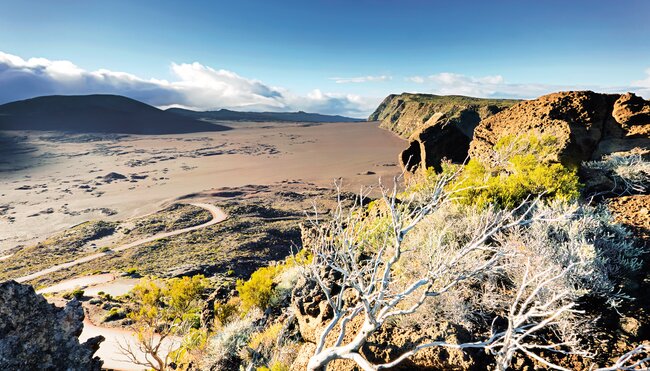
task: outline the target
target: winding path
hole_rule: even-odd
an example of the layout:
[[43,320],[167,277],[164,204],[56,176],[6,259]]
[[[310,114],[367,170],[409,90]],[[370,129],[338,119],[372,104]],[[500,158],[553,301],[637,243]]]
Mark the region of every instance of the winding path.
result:
[[13,279],[18,282],[24,282],[29,281],[47,274],[88,262],[113,253],[123,251],[153,241],[204,228],[218,223],[226,219],[227,215],[219,208],[213,205],[204,203],[190,203],[190,204],[207,210],[212,214],[212,219],[203,224],[168,232],[161,233],[123,245],[111,249],[110,251],[97,253],[80,258],[73,261],[57,265],[22,277]]
[[[98,326],[94,324],[86,317],[84,320],[84,327],[79,339],[81,343],[88,339],[100,335],[106,339],[100,343],[98,351],[94,355],[100,357],[103,362],[103,368],[124,371],[137,371],[149,369],[146,367],[135,363],[122,353],[121,347],[127,346],[131,348],[138,360],[143,361],[146,359],[145,354],[139,349],[137,338],[134,332],[130,330],[119,328],[113,328]],[[173,339],[169,338],[164,340],[161,349],[160,356],[166,356],[170,350],[177,348],[180,344],[180,339]]]
[[[134,350],[137,357],[142,360],[146,357],[138,348],[135,333],[127,329],[104,327],[93,324],[87,316],[84,320],[84,328],[80,338],[81,342],[98,335],[104,336],[105,340],[101,343],[95,355],[102,359],[105,367],[118,370],[141,370],[145,367],[135,364],[121,353],[120,345],[128,345]],[[174,231],[161,233],[113,248],[110,252],[97,253],[66,263],[54,266],[16,279],[20,283],[63,269],[91,261],[114,252],[118,252],[160,239],[204,228],[218,223],[226,219],[227,215],[220,209],[214,205],[203,203],[189,203],[207,210],[211,213],[212,217],[208,222],[198,225]],[[90,286],[96,289],[102,286],[116,281],[117,277],[111,273],[105,274],[79,277],[63,281],[55,285],[39,290],[38,293],[59,292],[79,286]],[[167,338],[165,349],[172,349],[175,345],[173,340]]]

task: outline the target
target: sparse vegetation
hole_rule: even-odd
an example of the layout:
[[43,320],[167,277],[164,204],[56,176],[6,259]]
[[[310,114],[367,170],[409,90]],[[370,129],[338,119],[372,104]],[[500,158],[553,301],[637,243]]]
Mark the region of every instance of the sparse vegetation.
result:
[[92,249],[86,245],[90,242],[114,233],[117,223],[100,221],[91,221],[80,224],[48,238],[41,242],[33,246],[24,248],[15,253],[10,260],[0,260],[0,280],[19,277],[30,273],[62,263],[73,260],[78,257],[91,253]]
[[[489,203],[472,206],[452,204],[457,194],[467,191],[453,186],[456,178],[442,174],[427,192],[428,198],[411,196],[398,202],[394,195],[384,194],[383,203],[389,226],[377,229],[371,240],[381,243],[373,249],[362,248],[368,239],[359,237],[358,231],[368,230],[363,224],[377,225],[363,217],[365,208],[361,204],[349,211],[339,209],[330,223],[319,226],[321,233],[313,247],[315,259],[308,277],[320,287],[332,312],[317,338],[315,355],[309,361],[308,370],[319,370],[334,359],[352,359],[363,370],[372,370],[393,367],[416,353],[431,347],[444,347],[461,349],[482,348],[493,354],[495,368],[507,370],[516,358],[529,358],[548,367],[559,368],[553,361],[544,360],[544,351],[551,348],[561,353],[584,357],[589,354],[588,335],[597,316],[578,309],[579,301],[598,296],[614,307],[626,298],[617,289],[623,280],[632,277],[639,270],[642,251],[630,241],[628,232],[614,223],[610,215],[601,210],[564,201],[562,197],[541,199],[544,192],[526,202],[531,192],[521,198],[520,205],[510,206],[515,198],[500,198],[497,204]],[[415,328],[430,327],[445,320],[463,324],[474,335],[470,341],[452,343],[431,339],[413,345],[385,362],[377,363],[366,359],[362,349],[372,336],[401,319],[409,321]],[[502,325],[499,318],[507,319]]]
[[254,272],[248,280],[238,280],[236,286],[241,302],[242,311],[245,313],[252,307],[256,307],[262,310],[267,309],[271,304],[280,302],[285,297],[289,294],[291,289],[297,278],[293,269],[298,265],[303,265],[311,261],[311,257],[306,251],[302,251],[295,256],[288,257],[283,263],[261,268]]
[[421,194],[425,199],[441,178],[451,178],[454,180],[446,185],[450,191],[454,191],[454,201],[462,204],[483,207],[494,205],[505,208],[514,208],[527,198],[542,196],[546,199],[555,199],[565,201],[575,200],[580,194],[580,183],[576,171],[567,168],[555,161],[556,141],[554,137],[546,135],[538,136],[532,134],[518,137],[507,136],[501,139],[494,148],[493,163],[485,164],[473,159],[464,166],[444,163],[442,174],[438,174],[432,169],[428,169],[422,173],[420,177],[406,192]]
[[125,274],[129,276],[136,276],[138,275],[138,271],[137,268],[133,267],[129,267],[131,268],[126,268],[124,271]]
[[113,307],[106,313],[102,319],[102,322],[108,322],[122,319],[126,318],[126,313],[124,309],[123,308]]
[[[219,205],[229,216],[227,220],[209,227],[175,236],[171,238],[150,242],[129,250],[107,255],[92,261],[38,278],[33,282],[39,286],[50,285],[61,280],[95,270],[123,271],[135,267],[141,276],[151,275],[162,276],[172,273],[182,272],[190,267],[211,266],[227,274],[230,269],[232,279],[247,277],[257,268],[270,260],[280,260],[290,254],[291,247],[300,244],[300,232],[298,224],[304,216],[303,209],[309,207],[308,202],[287,204],[286,197],[271,193],[260,196],[273,201],[264,208],[253,208],[246,205],[259,203],[259,199],[255,198],[225,202]],[[125,239],[113,244],[127,243],[142,236],[133,230]],[[283,217],[275,219],[268,216],[266,212]],[[20,275],[7,272],[9,277],[16,277]],[[51,265],[64,262],[57,259]],[[0,261],[1,267],[10,261]],[[35,268],[23,271],[30,274]],[[323,191],[313,191],[315,196]],[[84,255],[78,255],[73,258],[78,258]]]
[[81,300],[79,299],[83,298],[84,292],[85,291],[79,288],[77,288],[73,290],[65,293],[61,296],[65,299],[70,300],[74,298],[74,299]]
[[[504,137],[496,144],[490,164],[473,160],[464,165],[444,164],[441,174],[430,169],[419,174],[401,192],[384,190],[381,198],[369,202],[361,196],[351,208],[342,200],[324,222],[322,215],[302,239],[306,246],[297,255],[285,257],[292,242],[298,240],[298,211],[248,202],[225,204],[231,219],[205,229],[149,243],[122,254],[111,254],[86,265],[84,269],[115,267],[133,278],[154,273],[182,272],[199,264],[218,266],[215,280],[236,281],[237,296],[227,297],[215,291],[212,322],[203,328],[201,314],[208,284],[203,276],[168,279],[144,278],[127,296],[105,306],[104,322],[128,318],[136,332],[141,349],[151,357],[138,361],[133,349],[122,349],[135,362],[157,370],[195,366],[220,369],[288,370],[304,340],[299,321],[293,315],[309,316],[313,312],[315,343],[307,369],[318,370],[337,359],[353,360],[360,369],[371,370],[393,367],[414,357],[418,352],[429,352],[425,357],[440,359],[442,369],[452,360],[481,357],[481,366],[502,370],[524,367],[596,369],[606,363],[622,370],[635,362],[647,360],[645,345],[629,349],[617,360],[597,347],[600,315],[623,309],[631,300],[626,289],[643,269],[643,253],[628,230],[615,222],[606,208],[579,201],[581,184],[575,171],[556,162],[553,136]],[[646,164],[641,156],[630,159],[610,158],[588,165],[616,175],[627,190],[637,191],[648,184]],[[134,236],[164,230],[170,225],[183,225],[197,215],[176,219],[157,216],[129,231]],[[297,285],[312,286],[308,310],[289,311],[291,293]],[[408,341],[393,345],[391,334],[412,334]],[[438,358],[435,349],[442,347],[453,354]],[[378,355],[371,353],[382,346],[392,351]],[[275,263],[255,269],[264,263],[258,254]],[[55,275],[72,275],[78,267]],[[112,301],[110,295],[98,294],[103,300]],[[479,356],[468,350],[483,349]],[[84,294],[69,292],[68,297]]]
[[208,211],[202,208],[191,205],[179,204],[173,204],[165,209],[140,219],[135,222],[135,227],[130,230],[130,234],[137,236],[148,235],[181,229],[198,225],[208,222],[212,216]]
[[209,338],[205,356],[202,360],[202,368],[207,369],[219,369],[224,370],[237,369],[241,361],[240,351],[247,345],[255,328],[254,321],[262,316],[258,310],[252,310],[247,313],[245,317],[234,320],[230,322]]
[[584,164],[585,168],[598,171],[604,174],[612,179],[612,185],[608,192],[618,195],[641,193],[647,192],[650,186],[650,161],[646,160],[649,152],[637,149],[628,153],[617,153],[606,156],[600,161],[591,161]]
[[[201,274],[193,277],[174,278],[168,280],[144,278],[129,292],[129,301],[133,308],[127,315],[133,322],[131,327],[137,334],[139,350],[146,355],[146,359],[141,359],[136,351],[127,344],[120,345],[122,351],[132,362],[160,371],[168,369],[171,363],[178,363],[182,355],[188,354],[190,349],[181,350],[181,346],[197,345],[196,336],[191,330],[199,327],[199,314],[201,296],[209,283]],[[193,338],[185,342],[181,340],[186,336]]]
[[[88,243],[110,235],[119,239],[111,245],[118,245],[138,239],[150,232],[145,226],[150,224],[154,220],[162,220],[165,224],[162,230],[166,231],[201,224],[209,220],[211,216],[209,212],[201,208],[191,205],[174,205],[169,208],[160,212],[136,221],[141,227],[127,232],[121,229],[122,236],[116,232],[120,222],[107,222],[102,220],[85,222],[55,235],[36,245],[22,249],[15,254],[11,259],[0,261],[0,279],[16,278],[59,264],[71,261],[96,252]],[[44,278],[40,278],[37,284],[51,283],[50,280],[59,276],[63,278],[68,277],[75,273],[80,274],[84,271],[122,269],[131,268],[133,264],[125,261],[123,265],[111,264],[106,264],[106,261],[116,261],[116,254],[111,254],[103,260],[104,264],[96,264],[92,263],[82,267],[75,267],[65,272],[56,272]],[[110,252],[110,247],[106,246],[99,249],[99,252]]]
[[[568,362],[586,369],[609,363],[628,370],[634,359],[646,362],[643,345],[613,361],[610,354],[599,354],[594,342],[598,318],[605,310],[614,312],[631,300],[622,289],[641,269],[643,252],[628,231],[616,223],[604,207],[579,202],[580,186],[576,172],[554,161],[554,137],[530,136],[504,138],[494,147],[494,162],[488,165],[470,161],[466,166],[445,164],[443,173],[424,172],[400,193],[384,194],[383,198],[368,203],[361,196],[350,210],[341,204],[330,221],[317,224],[315,235],[302,236],[307,245],[300,265],[291,259],[258,269],[246,280],[237,281],[239,296],[215,305],[216,333],[207,344],[205,363],[230,368],[246,365],[262,370],[284,369],[294,361],[300,343],[287,337],[285,326],[292,323],[273,320],[288,307],[287,296],[303,271],[308,285],[315,285],[328,306],[316,336],[316,349],[307,369],[317,370],[335,359],[351,359],[363,370],[387,369],[411,358],[416,352],[435,352],[437,346],[456,350],[466,358],[468,349],[483,348],[485,367],[506,370],[514,365],[563,369]],[[401,350],[381,360],[364,358],[376,347],[390,346],[390,332],[409,333],[420,342],[400,344]],[[453,340],[424,330],[443,326],[467,334]],[[265,310],[265,318],[255,323],[250,319],[258,315]],[[590,308],[583,307],[585,302],[600,303]],[[217,358],[219,352],[232,356]]]
[[219,328],[224,326],[231,322],[240,313],[241,303],[241,299],[238,297],[234,297],[229,299],[226,303],[220,303],[216,302],[214,307],[215,315],[215,319],[216,323]]

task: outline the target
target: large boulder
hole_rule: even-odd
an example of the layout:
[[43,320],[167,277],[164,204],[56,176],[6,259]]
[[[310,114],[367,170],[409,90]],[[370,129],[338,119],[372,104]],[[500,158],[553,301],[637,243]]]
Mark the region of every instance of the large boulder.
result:
[[612,114],[616,121],[622,125],[629,133],[633,135],[638,134],[646,136],[650,134],[650,102],[631,93],[627,93],[622,95],[621,95],[614,105]]
[[98,336],[80,344],[78,338],[83,328],[84,311],[79,301],[73,300],[67,303],[65,307],[59,308],[47,302],[42,295],[37,295],[32,286],[20,284],[14,281],[0,282],[0,370],[64,370],[73,371],[100,370],[103,362],[94,355],[104,337]]
[[530,133],[537,134],[550,134],[558,139],[557,160],[567,166],[578,165],[583,161],[600,159],[603,155],[631,150],[636,147],[647,148],[650,144],[648,134],[650,126],[650,102],[629,93],[621,95],[615,94],[602,94],[589,91],[571,91],[548,94],[537,99],[523,102],[481,121],[475,129],[469,150],[469,156],[486,163],[491,163],[494,145],[503,137]]

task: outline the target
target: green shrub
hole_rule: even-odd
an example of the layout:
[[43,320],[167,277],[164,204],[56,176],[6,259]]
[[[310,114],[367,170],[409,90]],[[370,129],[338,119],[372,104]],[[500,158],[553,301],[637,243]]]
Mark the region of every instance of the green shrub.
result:
[[75,298],[79,300],[83,297],[84,293],[84,290],[78,288],[71,291],[67,292],[63,294],[63,298],[69,300]]
[[491,164],[485,164],[476,159],[472,159],[463,167],[444,162],[442,174],[437,174],[431,169],[426,170],[415,183],[407,190],[406,194],[428,194],[440,176],[450,176],[457,173],[457,177],[448,185],[447,190],[455,192],[455,200],[462,205],[476,205],[482,208],[492,204],[505,208],[515,207],[528,197],[542,196],[548,200],[572,201],[578,197],[581,185],[575,170],[567,168],[556,162],[557,141],[553,136],[532,134],[525,136],[505,136],[495,145]]
[[106,293],[102,291],[100,291],[99,293],[98,291],[98,296],[107,301],[114,301],[115,299],[110,293]]
[[255,371],[287,371],[290,369],[284,364],[279,362],[275,362],[271,364],[270,368],[265,366],[258,367]]
[[354,233],[359,250],[364,253],[375,252],[378,247],[383,245],[387,237],[390,236],[391,222],[386,203],[382,200],[374,200],[367,205],[363,214],[359,216],[358,223],[354,223]]
[[137,268],[133,267],[129,267],[131,268],[127,268],[124,270],[125,274],[129,275],[130,276],[137,276],[138,274]]
[[226,325],[234,319],[235,315],[239,313],[239,308],[241,303],[239,298],[233,297],[226,303],[220,303],[216,302],[214,305],[215,319],[218,325],[222,327]]
[[459,202],[463,204],[484,207],[490,204],[495,204],[505,208],[515,207],[528,197],[543,195],[546,199],[569,201],[575,199],[579,196],[580,184],[576,172],[568,169],[559,164],[545,164],[538,162],[533,155],[522,155],[514,157],[510,161],[511,168],[504,170],[490,170],[475,160],[470,160],[463,171],[460,180],[451,186],[458,190]]
[[125,310],[121,308],[113,307],[106,314],[102,319],[102,322],[106,322],[113,321],[121,319],[126,318],[126,314]]
[[282,263],[276,265],[260,268],[252,274],[250,278],[246,281],[239,279],[236,284],[236,288],[239,294],[241,301],[241,312],[245,314],[253,307],[257,307],[263,310],[267,309],[271,304],[279,302],[277,297],[279,293],[275,291],[276,285],[275,279],[286,271],[297,266],[303,266],[311,263],[312,257],[310,253],[304,249],[294,255],[289,257]]
[[241,301],[243,312],[247,312],[253,306],[258,307],[263,310],[267,308],[271,299],[273,293],[274,279],[277,274],[281,271],[282,267],[280,266],[270,266],[260,268],[252,274],[249,280],[245,281],[241,280],[237,280],[236,288],[239,294]]
[[248,345],[251,349],[257,350],[258,352],[262,350],[261,348],[272,349],[277,341],[283,326],[282,322],[277,322],[264,329],[263,331],[254,333],[251,337]]

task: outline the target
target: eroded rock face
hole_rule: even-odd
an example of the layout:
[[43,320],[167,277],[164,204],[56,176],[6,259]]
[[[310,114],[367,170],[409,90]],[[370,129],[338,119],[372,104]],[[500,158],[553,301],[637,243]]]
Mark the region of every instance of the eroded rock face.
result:
[[325,328],[328,320],[332,318],[333,314],[324,294],[317,283],[302,276],[298,281],[292,293],[292,298],[291,307],[298,323],[300,334],[305,341],[309,342],[316,343],[320,333]]
[[628,151],[636,147],[646,148],[650,145],[648,134],[650,129],[650,103],[630,93],[624,95],[595,93],[590,91],[573,91],[549,94],[530,101],[525,101],[481,121],[475,129],[469,150],[470,157],[486,163],[491,162],[492,148],[504,136],[515,136],[529,133],[534,134],[551,134],[559,140],[557,151],[558,161],[568,166],[577,165],[584,161],[600,159],[603,155],[618,152]]
[[440,122],[451,121],[457,121],[464,131],[468,131],[470,136],[474,126],[481,120],[517,103],[519,100],[503,99],[488,99],[459,96],[443,96],[428,94],[416,94],[405,93],[397,95],[389,95],[369,117],[369,121],[381,121],[381,127],[389,130],[406,139],[410,138],[415,133]]
[[94,355],[104,337],[98,336],[80,344],[78,338],[83,328],[84,311],[80,303],[75,300],[68,302],[64,308],[59,308],[47,302],[41,295],[37,295],[31,286],[18,284],[14,281],[0,282],[0,370],[28,370],[37,369],[60,370],[100,370],[103,362]]
[[444,159],[457,163],[462,163],[467,157],[473,129],[468,133],[461,131],[457,122],[447,121],[442,121],[434,125],[428,127],[415,133],[412,137],[408,148],[401,152],[399,158],[399,162],[402,168],[412,172],[419,168],[427,168],[432,167],[437,171],[441,171],[441,164]]
[[406,93],[398,95],[389,95],[369,118],[370,121],[381,121],[381,127],[389,130],[410,141],[409,147],[400,154],[398,159],[402,167],[411,170],[422,167],[432,167],[439,168],[441,160],[444,158],[461,163],[467,156],[470,141],[475,127],[481,120],[491,116],[518,102],[517,100],[497,99],[487,99],[458,96],[441,96],[426,94],[411,94]]
[[631,93],[627,93],[620,96],[620,98],[615,102],[612,114],[616,121],[622,125],[630,134],[634,135],[638,134],[646,136],[650,134],[650,102]]

